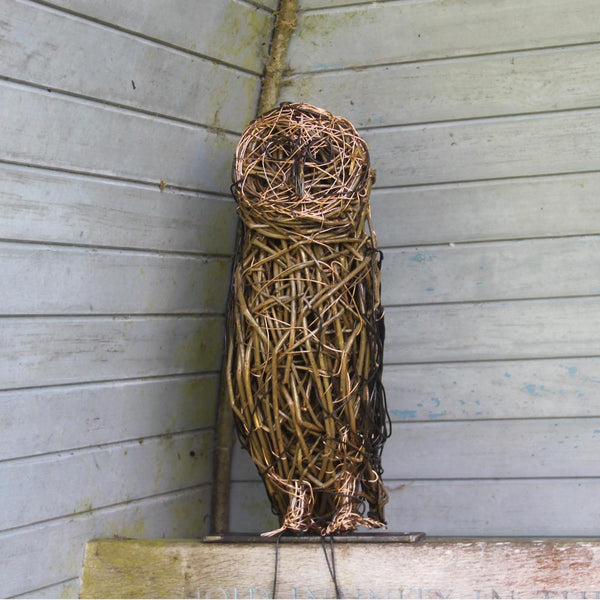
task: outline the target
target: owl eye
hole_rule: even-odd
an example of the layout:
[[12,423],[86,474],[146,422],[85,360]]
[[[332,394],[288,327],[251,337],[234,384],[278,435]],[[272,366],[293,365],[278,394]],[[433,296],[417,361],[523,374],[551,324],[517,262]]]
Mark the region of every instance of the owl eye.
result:
[[338,154],[328,137],[320,137],[322,138],[313,139],[306,145],[305,154],[307,162],[310,162],[321,165],[330,163],[334,161]]
[[298,145],[295,139],[285,136],[278,137],[274,137],[267,142],[263,152],[267,158],[276,162],[288,160],[298,149]]

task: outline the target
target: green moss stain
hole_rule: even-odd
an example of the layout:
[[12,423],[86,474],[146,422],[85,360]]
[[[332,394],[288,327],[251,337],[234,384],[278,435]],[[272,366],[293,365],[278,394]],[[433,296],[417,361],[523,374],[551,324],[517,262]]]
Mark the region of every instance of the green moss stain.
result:
[[224,325],[223,320],[219,318],[207,318],[205,323],[200,324],[200,327],[190,334],[188,338],[174,348],[174,357],[177,365],[182,369],[189,372],[198,371],[208,371],[217,370],[221,361],[221,355],[223,347]]
[[184,429],[191,427],[206,427],[214,425],[216,416],[216,408],[218,389],[218,382],[215,377],[207,377],[205,378],[195,379],[184,382],[181,387],[181,391],[184,398],[184,403],[180,411],[179,417]]
[[76,504],[72,511],[73,515],[74,514],[85,512],[93,511],[93,499],[86,497],[84,497]]
[[258,10],[251,6],[229,0],[230,1],[221,3],[224,5],[219,17],[206,41],[206,47],[211,49],[211,55],[221,58],[229,62],[238,64],[244,68],[254,71],[258,70],[265,60],[268,49],[268,39],[271,29],[272,16],[264,10]]
[[79,582],[72,582],[74,583],[69,583],[63,586],[61,590],[60,598],[62,599],[79,598]]

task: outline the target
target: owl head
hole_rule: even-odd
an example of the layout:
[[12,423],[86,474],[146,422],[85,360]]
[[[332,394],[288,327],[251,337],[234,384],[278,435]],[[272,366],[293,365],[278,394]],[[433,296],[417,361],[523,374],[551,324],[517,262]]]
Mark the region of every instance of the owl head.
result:
[[279,229],[291,228],[312,231],[347,228],[359,217],[367,201],[373,174],[370,167],[368,146],[348,120],[311,105],[296,103],[284,103],[249,123],[237,146],[233,168],[233,191],[242,220],[248,225],[268,230],[269,226]]

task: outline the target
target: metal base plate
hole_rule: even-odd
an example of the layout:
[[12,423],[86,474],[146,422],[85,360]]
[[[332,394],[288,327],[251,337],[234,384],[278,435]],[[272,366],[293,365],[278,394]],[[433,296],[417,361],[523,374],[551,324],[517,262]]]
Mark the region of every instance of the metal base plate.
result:
[[[319,543],[323,538],[319,535],[308,535],[302,534],[286,533],[280,537],[276,536],[262,536],[258,534],[248,534],[226,533],[224,534],[214,534],[205,536],[200,540],[204,542],[237,543],[271,543],[276,542],[279,538],[279,543]],[[380,533],[363,532],[359,533],[343,534],[331,536],[336,543],[415,543],[423,540],[427,535],[422,532],[404,532],[400,533],[384,532]]]

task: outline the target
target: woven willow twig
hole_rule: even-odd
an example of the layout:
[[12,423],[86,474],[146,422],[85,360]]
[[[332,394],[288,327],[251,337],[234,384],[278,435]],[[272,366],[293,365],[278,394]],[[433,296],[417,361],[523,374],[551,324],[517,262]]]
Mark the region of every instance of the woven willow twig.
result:
[[[357,526],[380,527],[384,525],[383,506],[388,500],[381,479],[381,450],[390,428],[381,379],[384,330],[380,293],[380,255],[371,225],[368,198],[373,177],[367,145],[347,120],[306,104],[284,104],[252,122],[242,136],[235,155],[233,189],[242,223],[235,260],[228,314],[227,387],[242,444],[247,448],[264,481],[273,509],[280,519],[280,529],[327,534],[354,530]],[[364,515],[365,500],[371,507]]]

